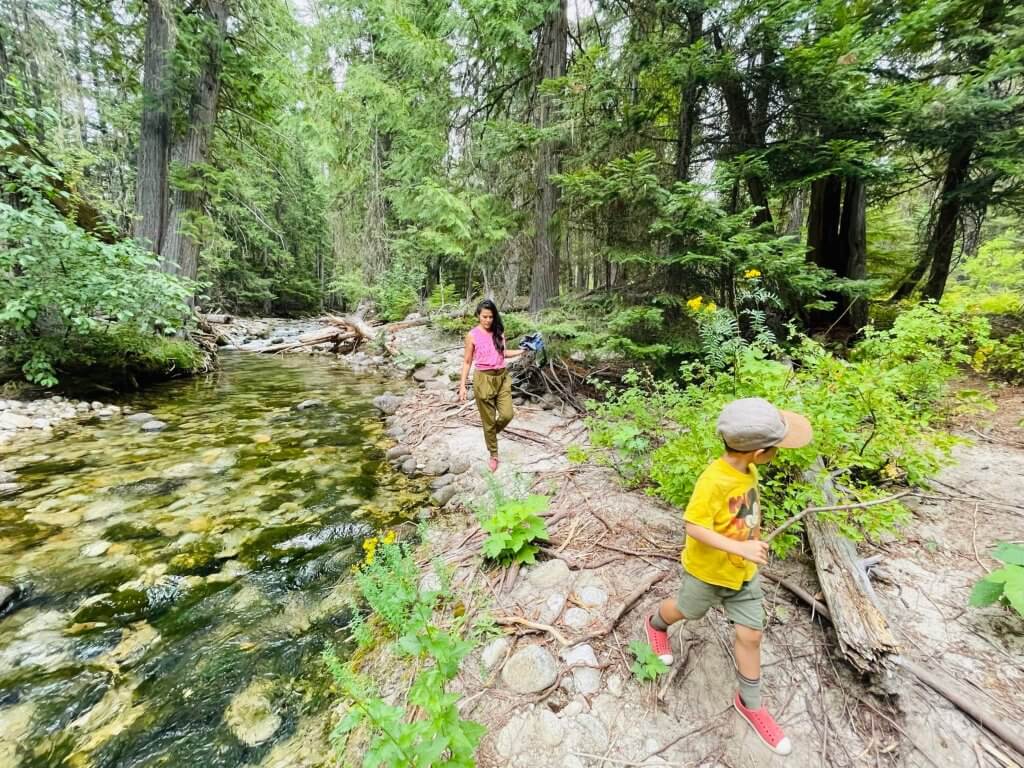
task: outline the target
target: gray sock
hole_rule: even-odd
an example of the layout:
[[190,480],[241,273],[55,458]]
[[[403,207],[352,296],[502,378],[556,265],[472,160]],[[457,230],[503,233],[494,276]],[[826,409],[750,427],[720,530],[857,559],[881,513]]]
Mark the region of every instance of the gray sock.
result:
[[740,697],[746,707],[750,709],[759,709],[761,706],[761,683],[760,678],[756,679],[750,679],[737,672]]
[[667,631],[669,624],[662,619],[659,607],[652,616],[651,619],[651,623],[654,628],[660,631]]

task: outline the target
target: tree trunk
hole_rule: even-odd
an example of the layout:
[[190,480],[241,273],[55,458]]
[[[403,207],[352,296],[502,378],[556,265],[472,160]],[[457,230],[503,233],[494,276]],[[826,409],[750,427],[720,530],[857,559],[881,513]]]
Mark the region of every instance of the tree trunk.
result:
[[173,21],[169,7],[165,0],[147,0],[147,26],[144,47],[143,95],[134,214],[133,236],[155,253],[161,253],[168,202],[167,172],[171,137],[171,92],[170,53],[173,46]]
[[781,234],[788,236],[799,236],[803,226],[807,194],[805,187],[797,191],[789,202],[784,226],[782,230]]
[[813,263],[841,275],[843,271],[843,263],[840,257],[839,238],[839,228],[841,216],[842,188],[842,179],[835,174],[812,182],[807,239],[808,257]]
[[[559,259],[560,242],[558,213],[560,192],[550,178],[559,171],[559,148],[556,141],[546,140],[540,146],[536,169],[536,206],[535,225],[536,249],[531,282],[530,311],[535,312],[546,307],[559,292]],[[567,0],[560,0],[558,7],[547,15],[542,30],[539,46],[540,80],[559,78],[565,75],[567,48]],[[556,121],[556,105],[551,97],[541,96],[538,127],[547,129]]]
[[177,167],[175,171],[190,182],[183,188],[179,187],[171,191],[161,254],[164,270],[191,280],[196,278],[198,263],[198,243],[185,231],[191,223],[189,219],[200,211],[204,196],[203,188],[193,189],[195,179],[189,178],[195,166],[206,162],[209,145],[215,122],[220,87],[221,49],[225,39],[227,22],[227,8],[224,0],[207,0],[204,9],[205,20],[211,27],[205,42],[204,57],[192,97],[186,134],[172,147],[171,160]]
[[[694,130],[699,116],[698,103],[699,94],[703,83],[692,71],[687,73],[680,95],[676,152],[675,179],[684,183],[690,179],[689,169],[692,161],[694,138]],[[687,44],[692,49],[703,35],[703,24],[704,14],[702,9],[687,10],[688,29]]]
[[[839,234],[842,257],[845,264],[845,277],[855,280],[863,280],[867,275],[866,230],[866,185],[862,179],[850,178],[846,184]],[[848,325],[855,331],[859,331],[867,324],[868,316],[867,298],[860,297],[854,301],[846,316],[849,320]]]
[[957,229],[963,202],[960,195],[960,188],[967,182],[971,159],[976,143],[976,136],[969,136],[960,142],[950,155],[938,199],[939,208],[930,236],[925,258],[931,269],[927,280],[922,291],[923,297],[938,301],[942,298],[950,270],[954,250],[957,238]]

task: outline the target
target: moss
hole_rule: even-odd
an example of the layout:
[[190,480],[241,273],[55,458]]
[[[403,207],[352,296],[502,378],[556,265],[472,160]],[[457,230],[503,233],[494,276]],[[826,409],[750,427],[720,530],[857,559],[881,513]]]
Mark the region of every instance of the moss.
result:
[[221,548],[220,544],[212,540],[204,539],[189,545],[169,561],[167,573],[174,575],[207,575],[219,570],[220,565],[215,556]]
[[118,542],[133,540],[139,540],[159,538],[161,535],[158,529],[149,523],[123,522],[112,525],[103,532],[102,538],[109,541]]
[[132,589],[120,590],[78,610],[75,615],[72,623],[100,622],[126,624],[141,619],[147,614],[149,607],[148,595],[143,591]]

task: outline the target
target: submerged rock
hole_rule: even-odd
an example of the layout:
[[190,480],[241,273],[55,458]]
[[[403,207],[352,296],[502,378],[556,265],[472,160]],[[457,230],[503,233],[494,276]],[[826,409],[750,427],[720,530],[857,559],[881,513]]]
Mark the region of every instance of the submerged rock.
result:
[[170,494],[182,486],[185,481],[181,478],[174,478],[152,477],[116,486],[111,489],[113,493],[121,495],[148,496],[161,496]]
[[156,419],[153,415],[147,412],[141,412],[139,413],[131,414],[125,418],[129,421],[139,423],[141,424]]
[[158,420],[151,420],[142,424],[141,429],[146,432],[158,432],[163,430],[168,426],[165,422]]
[[324,406],[324,402],[319,399],[312,398],[303,401],[295,406],[296,410],[300,410],[300,411]]
[[174,575],[206,575],[216,572],[220,567],[220,563],[216,557],[221,548],[220,544],[211,540],[200,540],[190,544],[181,552],[173,557],[168,564],[168,573]]
[[20,593],[20,589],[16,586],[0,583],[0,614],[4,613],[7,609],[13,605]]
[[84,601],[74,616],[73,623],[82,623],[99,622],[108,623],[129,623],[143,618],[149,610],[149,600],[146,592],[136,589],[123,589],[113,593],[98,595]]
[[161,535],[159,530],[154,526],[147,523],[121,522],[110,526],[103,533],[103,538],[113,542],[119,542],[140,539],[148,539],[159,538]]
[[244,744],[251,747],[261,744],[271,738],[281,725],[282,719],[274,710],[269,697],[273,687],[265,681],[255,681],[234,697],[225,713],[225,720],[234,735]]

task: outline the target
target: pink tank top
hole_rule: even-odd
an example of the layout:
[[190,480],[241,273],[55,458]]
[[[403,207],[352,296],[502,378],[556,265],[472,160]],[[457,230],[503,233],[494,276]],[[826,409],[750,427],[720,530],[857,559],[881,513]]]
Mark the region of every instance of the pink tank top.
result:
[[470,331],[474,344],[474,363],[477,370],[497,370],[505,368],[504,354],[497,351],[491,334],[476,326]]

